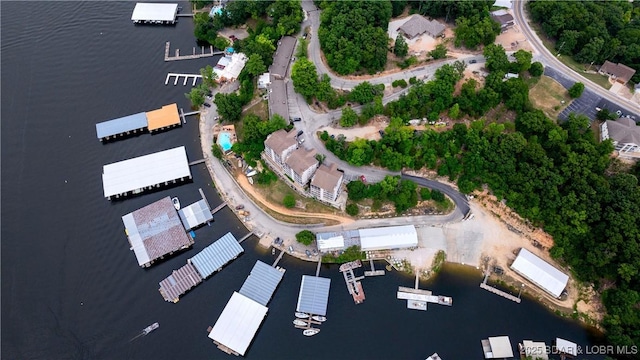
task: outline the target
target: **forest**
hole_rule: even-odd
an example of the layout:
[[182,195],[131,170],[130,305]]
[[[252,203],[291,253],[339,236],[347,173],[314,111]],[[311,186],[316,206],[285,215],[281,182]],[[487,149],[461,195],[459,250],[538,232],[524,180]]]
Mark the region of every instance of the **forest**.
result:
[[640,83],[640,3],[621,0],[603,1],[545,1],[535,0],[527,3],[532,19],[539,24],[546,35],[556,42],[556,50],[561,54],[572,56],[576,60],[584,64],[590,64],[601,65],[606,60],[616,63],[619,62],[635,69],[636,73],[631,80],[636,83]]
[[[607,314],[603,323],[610,341],[616,345],[631,345],[640,343],[640,190],[638,183],[638,165],[630,173],[611,170],[613,146],[609,141],[598,142],[589,127],[589,118],[573,115],[561,124],[557,124],[531,105],[528,98],[528,86],[521,78],[503,81],[504,69],[526,68],[529,57],[520,56],[511,64],[500,46],[485,47],[488,69],[492,70],[482,89],[468,79],[459,95],[453,96],[454,84],[460,80],[460,71],[453,66],[444,66],[437,72],[434,80],[414,85],[407,95],[385,107],[385,113],[392,119],[380,141],[360,139],[347,143],[342,137],[324,138],[327,149],[354,165],[380,165],[392,170],[429,168],[456,181],[461,192],[468,193],[486,184],[497,197],[534,224],[542,227],[553,236],[555,243],[550,255],[566,264],[580,280],[594,283],[602,292]],[[450,131],[417,131],[405,125],[409,119],[424,117],[435,118],[455,107],[477,119],[499,104],[517,112],[514,123],[487,123],[483,120],[472,121],[470,126],[457,122]]]

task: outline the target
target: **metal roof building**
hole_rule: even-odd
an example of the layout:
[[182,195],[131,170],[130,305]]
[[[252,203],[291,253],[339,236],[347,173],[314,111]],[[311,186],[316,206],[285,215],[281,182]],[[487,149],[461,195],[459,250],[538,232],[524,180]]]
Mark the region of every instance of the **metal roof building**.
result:
[[500,336],[498,337],[490,337],[486,339],[481,340],[482,345],[485,358],[487,359],[500,358],[513,358],[513,351],[512,346],[510,340],[508,336]]
[[523,340],[522,344],[519,344],[519,349],[522,356],[523,352],[525,357],[530,357],[536,360],[547,360],[549,359],[547,351],[547,345],[543,342],[537,342],[529,340]]
[[268,308],[235,291],[208,335],[223,351],[225,351],[244,356],[245,353],[268,311]]
[[156,3],[138,3],[137,2],[132,14],[131,19],[134,23],[167,23],[171,24],[175,23],[176,16],[178,11],[178,4]]
[[560,338],[556,338],[555,347],[556,345],[556,351],[562,353],[574,356],[578,356],[578,346],[577,344],[567,340]]
[[206,200],[202,199],[178,211],[179,216],[184,226],[187,231],[197,227],[203,224],[212,220],[213,216]]
[[229,232],[187,261],[192,263],[204,280],[205,279],[220,269],[226,264],[235,258],[244,251],[234,236]]
[[567,284],[569,277],[548,263],[524,248],[522,248],[511,266],[512,269],[550,294],[557,298],[561,295]]
[[188,263],[180,268],[173,271],[171,275],[166,278],[159,283],[160,286],[159,291],[165,300],[176,303],[178,302],[180,296],[190,289],[202,282],[203,279],[192,264]]
[[106,165],[103,166],[103,174],[102,174],[104,193],[105,197],[110,200],[112,196],[124,196],[130,193],[139,193],[147,189],[179,180],[191,179],[191,174],[185,148],[185,146],[179,147],[155,153],[126,160]]
[[146,113],[147,120],[148,124],[148,128],[150,132],[156,131],[175,126],[181,125],[181,121],[180,116],[178,112],[177,103],[166,105],[159,109],[153,110]]
[[326,252],[340,250],[344,249],[345,245],[344,241],[344,237],[341,235],[335,235],[332,233],[317,233],[316,236],[316,240],[318,251],[322,252]]
[[416,228],[412,225],[405,225],[403,226],[397,226],[363,229],[359,230],[361,249],[363,251],[406,248],[417,247],[418,243]]
[[155,260],[173,252],[190,247],[194,242],[192,238],[187,235],[184,228],[181,223],[170,197],[166,197],[122,217],[126,232],[131,246],[130,249],[134,251],[140,266],[145,267],[149,266]]
[[239,293],[265,306],[267,305],[281,280],[284,274],[284,270],[277,269],[258,260],[251,271],[240,290]]
[[296,311],[311,314],[325,316],[326,313],[331,280],[326,278],[304,275],[303,274],[297,304]]
[[107,140],[115,136],[133,133],[144,130],[147,126],[147,120],[146,113],[143,112],[135,114],[103,122],[97,123],[96,128],[97,137],[100,141]]

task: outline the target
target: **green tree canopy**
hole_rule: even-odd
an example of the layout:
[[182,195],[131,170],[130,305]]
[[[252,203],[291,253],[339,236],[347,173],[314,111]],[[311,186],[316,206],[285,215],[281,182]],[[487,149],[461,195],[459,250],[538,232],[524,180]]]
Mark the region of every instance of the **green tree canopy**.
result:
[[315,234],[312,232],[308,230],[302,230],[296,234],[296,238],[297,242],[301,243],[306,246],[312,244],[315,239]]
[[403,58],[403,57],[407,56],[409,47],[408,46],[408,45],[404,39],[403,35],[399,34],[398,34],[395,41],[394,50],[394,54],[399,57]]
[[573,98],[577,98],[581,96],[585,88],[584,84],[580,82],[577,82],[572,85],[572,86],[568,91],[569,95]]
[[245,65],[245,70],[254,77],[264,73],[268,70],[267,69],[260,55],[256,54],[251,54],[248,59]]
[[315,95],[318,89],[318,77],[315,65],[311,61],[306,58],[298,58],[293,66],[291,76],[295,91],[301,94],[310,102]]

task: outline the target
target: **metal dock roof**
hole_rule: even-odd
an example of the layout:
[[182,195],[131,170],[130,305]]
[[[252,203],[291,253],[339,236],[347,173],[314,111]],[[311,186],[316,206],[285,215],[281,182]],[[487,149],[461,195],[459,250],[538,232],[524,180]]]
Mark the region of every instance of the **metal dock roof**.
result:
[[220,344],[243,356],[248,348],[260,325],[266,315],[268,308],[235,291],[207,337],[212,339],[215,343]]
[[166,278],[159,283],[160,287],[159,290],[161,294],[166,301],[174,302],[174,303],[178,301],[180,296],[193,287],[202,282],[202,278],[193,265],[188,263],[180,268],[173,271],[171,275]]
[[178,4],[156,3],[137,3],[133,11],[131,18],[132,21],[174,21],[177,13]]
[[229,232],[201,251],[189,260],[199,272],[203,279],[205,279],[215,272],[221,269],[226,264],[235,258],[244,251],[234,236]]
[[412,225],[405,225],[401,226],[395,226],[375,228],[363,229],[359,229],[361,247],[362,251],[389,249],[393,249],[415,247],[418,245],[417,233],[415,227]]
[[282,279],[284,272],[258,260],[251,271],[251,273],[245,281],[239,292],[243,295],[261,304],[266,306],[270,300],[276,288]]
[[185,207],[178,211],[181,220],[184,226],[187,231],[212,220],[213,216],[206,200],[203,199],[186,207]]
[[303,275],[297,304],[296,311],[311,314],[325,316],[326,314],[329,292],[331,280],[327,278]]
[[136,130],[140,130],[147,127],[147,118],[145,112],[139,113],[99,123],[96,124],[97,139],[102,139]]
[[559,297],[566,286],[568,281],[568,276],[526,249],[522,248],[511,266],[512,269],[555,297]]
[[103,172],[102,176],[103,180],[104,196],[110,199],[111,196],[124,195],[130,192],[140,192],[147,188],[177,180],[187,178],[191,178],[191,174],[185,148],[183,145],[175,148],[114,163],[103,166]]
[[153,131],[161,129],[172,126],[180,125],[181,121],[180,116],[178,112],[177,103],[166,105],[159,109],[153,110],[146,113],[149,131]]
[[193,240],[185,231],[169,196],[162,199],[126,215],[122,217],[126,232],[129,239],[130,245],[136,256],[140,266],[147,266],[154,260],[172,252],[189,247],[193,244]]

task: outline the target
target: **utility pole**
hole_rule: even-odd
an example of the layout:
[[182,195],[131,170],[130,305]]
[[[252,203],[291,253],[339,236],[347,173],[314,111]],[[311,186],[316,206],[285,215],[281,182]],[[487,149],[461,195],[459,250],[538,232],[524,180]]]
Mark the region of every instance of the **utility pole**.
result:
[[521,293],[525,285],[526,284],[522,284],[521,288],[520,286],[519,296],[518,294],[518,299],[520,299]]
[[563,41],[563,42],[560,47],[559,47],[557,56],[560,56],[560,52],[562,48],[566,42],[567,41]]

